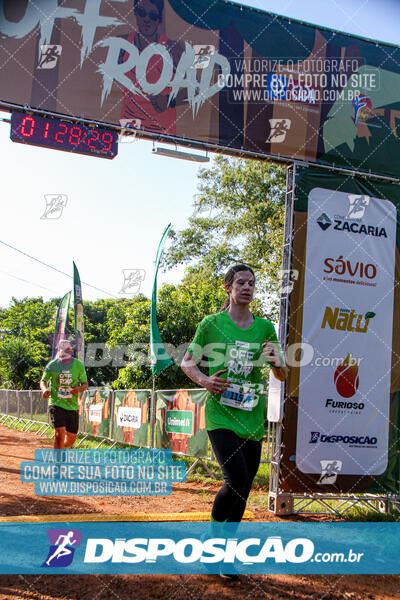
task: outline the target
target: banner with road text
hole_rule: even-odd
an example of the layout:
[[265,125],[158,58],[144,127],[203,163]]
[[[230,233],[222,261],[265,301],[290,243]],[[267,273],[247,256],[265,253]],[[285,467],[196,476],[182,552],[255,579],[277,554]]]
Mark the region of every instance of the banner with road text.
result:
[[[30,107],[71,118],[78,117],[124,127],[128,126],[142,135],[167,137],[212,149],[317,162],[396,176],[400,176],[400,51],[398,47],[357,37],[221,0],[212,3],[208,0],[159,0],[150,3],[130,0],[69,1],[66,6],[54,0],[3,0],[0,4],[0,106],[22,110]],[[54,133],[62,140],[65,131]]]

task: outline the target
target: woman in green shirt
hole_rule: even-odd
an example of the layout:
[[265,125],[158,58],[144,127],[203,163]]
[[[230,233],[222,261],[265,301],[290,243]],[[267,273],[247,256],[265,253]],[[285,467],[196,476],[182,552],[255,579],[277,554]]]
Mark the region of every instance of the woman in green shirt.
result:
[[[239,522],[243,515],[253,480],[258,470],[261,454],[261,441],[264,431],[264,410],[261,392],[261,368],[266,359],[270,364],[275,375],[280,381],[287,377],[287,369],[280,354],[274,326],[270,321],[257,317],[251,313],[249,306],[253,299],[255,280],[253,269],[245,265],[235,265],[229,269],[225,277],[225,287],[228,297],[221,312],[206,317],[199,325],[182,363],[182,369],[192,380],[208,391],[205,410],[206,427],[216,457],[221,467],[224,478],[224,484],[214,500],[211,519],[218,522]],[[208,358],[209,376],[202,373],[198,366],[203,356]]]

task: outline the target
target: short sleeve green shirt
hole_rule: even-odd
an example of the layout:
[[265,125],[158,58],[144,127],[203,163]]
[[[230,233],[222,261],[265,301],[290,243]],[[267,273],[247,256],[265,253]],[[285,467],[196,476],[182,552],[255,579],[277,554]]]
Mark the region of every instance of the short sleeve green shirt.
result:
[[46,382],[50,381],[51,394],[49,400],[49,406],[59,406],[68,410],[78,410],[78,394],[71,395],[71,388],[72,388],[88,381],[84,365],[82,362],[74,358],[72,362],[68,364],[61,364],[58,359],[51,361],[46,365],[42,379]]
[[264,397],[262,393],[261,378],[261,368],[265,361],[261,354],[264,341],[278,342],[274,326],[269,320],[255,316],[252,325],[246,329],[242,329],[235,324],[225,311],[213,315],[208,316],[199,324],[194,338],[188,349],[189,353],[198,358],[207,357],[210,376],[222,369],[228,369],[221,376],[237,386],[243,386],[254,391],[253,407],[249,410],[226,405],[221,395],[208,393],[205,411],[206,429],[211,430],[222,428],[232,430],[240,437],[248,439],[260,440],[264,433]]

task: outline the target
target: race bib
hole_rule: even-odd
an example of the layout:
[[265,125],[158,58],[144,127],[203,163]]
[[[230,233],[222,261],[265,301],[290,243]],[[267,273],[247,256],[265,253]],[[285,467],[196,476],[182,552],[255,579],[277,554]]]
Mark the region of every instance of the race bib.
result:
[[60,373],[59,378],[59,382],[58,397],[64,399],[72,399],[71,388],[72,380],[72,375],[69,370],[65,370]]
[[220,400],[220,404],[232,407],[237,409],[249,411],[253,409],[256,404],[255,389],[250,387],[246,385],[239,385],[231,383],[229,388],[222,394]]
[[68,399],[72,398],[71,389],[69,386],[60,386],[58,392],[58,397],[64,399]]

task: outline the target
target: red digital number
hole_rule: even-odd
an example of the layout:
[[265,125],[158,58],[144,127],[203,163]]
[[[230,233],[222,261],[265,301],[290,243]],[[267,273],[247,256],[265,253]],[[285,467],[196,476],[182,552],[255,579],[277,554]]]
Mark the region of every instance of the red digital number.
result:
[[[107,147],[108,150],[111,151],[113,138],[111,134],[107,132],[104,132],[102,136],[102,140]],[[106,138],[108,137],[109,139],[107,140]]]
[[[77,145],[79,144],[81,140],[82,132],[81,128],[75,126],[71,128],[71,130],[69,138],[69,142],[73,145]],[[74,130],[77,130],[77,133],[74,133]]]
[[47,139],[48,137],[48,135],[50,123],[46,123],[45,128],[44,135],[44,139]]
[[55,140],[60,143],[64,143],[64,139],[61,139],[57,136],[62,136],[66,134],[68,130],[68,128],[65,124],[61,123],[59,126],[60,128],[64,128],[64,131],[58,131],[55,136]]
[[32,117],[28,116],[27,116],[23,118],[21,125],[21,135],[25,137],[31,137],[33,134],[35,126],[35,121]]
[[[90,143],[91,141],[96,142],[99,140],[100,135],[99,131],[95,130],[90,134],[90,136],[88,139],[88,147],[92,149],[96,149],[98,148],[94,145],[91,145]],[[95,138],[91,137],[93,136],[97,136]]]

